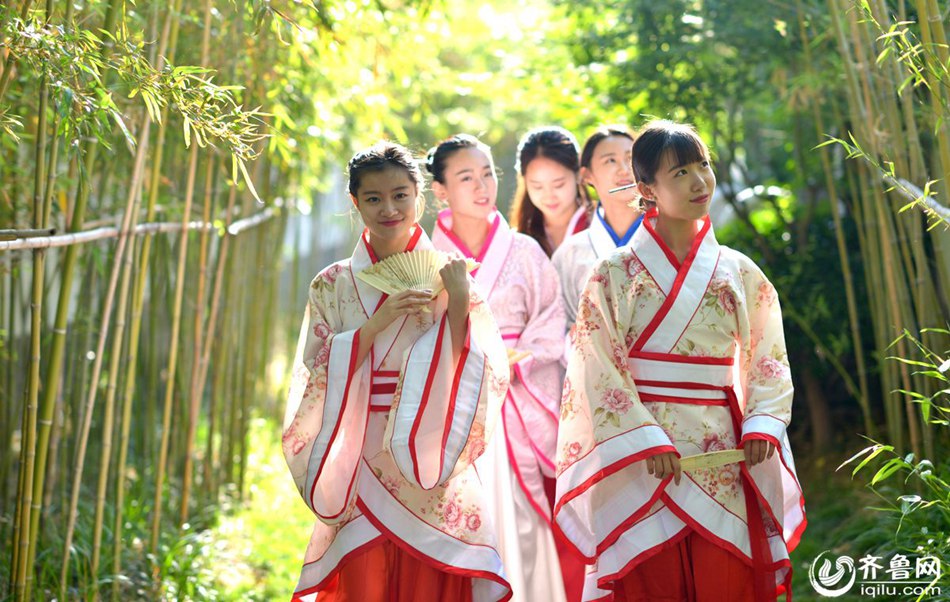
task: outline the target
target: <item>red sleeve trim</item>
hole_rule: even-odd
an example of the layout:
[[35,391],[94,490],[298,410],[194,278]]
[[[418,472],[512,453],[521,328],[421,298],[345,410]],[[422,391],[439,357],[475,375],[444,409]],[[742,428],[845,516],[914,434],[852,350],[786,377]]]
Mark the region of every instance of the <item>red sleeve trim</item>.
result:
[[[441,318],[438,335],[429,370],[417,413],[410,432],[409,449],[413,465],[413,474],[416,482],[422,485],[421,480],[416,438],[424,415],[427,408],[432,385],[436,373],[439,368],[439,357],[441,352],[447,320],[447,314]],[[441,454],[444,459],[444,446]]]
[[[329,450],[336,438],[340,428],[347,407],[349,392],[356,366],[356,361],[359,348],[360,334],[360,330],[356,330],[351,346],[351,350],[347,374],[347,381],[344,389],[339,416],[327,445],[327,450]],[[316,508],[313,502],[313,494],[329,455],[326,452],[321,459],[318,469],[311,485],[310,496],[310,504],[312,508]],[[352,477],[348,489],[347,499],[349,499],[349,494],[352,490],[353,483],[356,479]],[[322,517],[330,519],[338,517],[342,512],[332,517]]]
[[376,517],[372,513],[363,500],[357,499],[357,506],[373,526],[382,533],[393,543],[412,556],[440,571],[473,579],[477,578],[492,581],[510,590],[508,594],[498,602],[505,602],[511,599],[511,586],[505,579],[498,575],[489,571],[466,569],[443,563],[428,556],[401,539],[391,531]]
[[[371,540],[346,553],[337,564],[319,584],[293,593],[292,602],[303,602],[303,597],[322,590],[328,586],[330,581],[341,571],[345,564],[357,556],[370,549],[383,543],[385,539],[383,535],[379,535]],[[320,562],[320,560],[316,560],[315,562]]]
[[461,379],[464,372],[464,367],[470,352],[470,316],[466,316],[466,334],[458,361],[455,367],[454,376],[449,398],[449,404],[446,415],[446,427],[443,432],[440,460],[440,468],[444,467],[444,459],[446,446],[451,430],[451,426],[454,421],[454,417],[457,401],[457,397]]

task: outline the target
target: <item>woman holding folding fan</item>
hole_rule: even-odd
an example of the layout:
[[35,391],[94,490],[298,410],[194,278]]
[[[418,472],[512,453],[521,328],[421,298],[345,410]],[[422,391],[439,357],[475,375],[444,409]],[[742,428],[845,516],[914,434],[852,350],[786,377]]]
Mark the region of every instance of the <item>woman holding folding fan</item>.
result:
[[434,297],[431,291],[407,290],[387,295],[359,278],[360,273],[401,253],[432,250],[432,244],[417,223],[423,178],[409,152],[396,144],[382,143],[356,154],[349,164],[349,193],[366,227],[352,255],[320,272],[313,281],[296,355],[283,433],[283,450],[298,490],[317,518],[293,599],[335,602],[408,602],[418,600],[507,600],[511,592],[497,547],[493,520],[473,463],[484,450],[507,390],[509,370],[506,351],[488,309],[471,287],[464,260],[451,260],[439,271],[445,290]]

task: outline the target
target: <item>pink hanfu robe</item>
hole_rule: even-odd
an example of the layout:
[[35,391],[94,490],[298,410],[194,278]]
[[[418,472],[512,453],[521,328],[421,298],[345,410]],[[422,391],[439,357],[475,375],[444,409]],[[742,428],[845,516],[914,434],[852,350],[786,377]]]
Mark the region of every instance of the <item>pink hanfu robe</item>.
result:
[[[479,256],[473,258],[481,264],[474,275],[477,289],[486,299],[507,347],[531,354],[512,366],[513,377],[503,409],[504,437],[495,437],[485,454],[476,464],[494,506],[502,554],[515,600],[556,602],[564,600],[564,591],[551,525],[550,503],[544,491],[544,476],[553,478],[558,412],[563,375],[560,362],[565,324],[557,274],[539,244],[531,237],[512,231],[499,212],[491,215],[489,235]],[[452,216],[450,210],[442,210],[433,232],[433,243],[438,249],[473,257],[472,252],[451,232]]]
[[[388,540],[413,557],[444,572],[470,578],[473,600],[508,600],[511,592],[499,553],[489,505],[473,462],[484,450],[500,413],[509,379],[506,350],[487,306],[473,291],[465,345],[456,362],[453,358],[450,327],[446,315],[447,293],[443,292],[430,304],[431,312],[399,318],[377,336],[371,352],[359,366],[355,362],[361,327],[385,300],[382,294],[354,276],[376,262],[365,232],[351,257],[329,266],[314,278],[296,355],[283,435],[283,449],[298,490],[317,517],[293,600],[308,600],[329,586],[346,561]],[[428,237],[417,227],[408,250],[432,248]]]
[[[707,218],[682,266],[655,232],[651,211],[629,246],[617,251],[597,266],[581,298],[565,383],[558,443],[556,525],[589,563],[584,600],[612,600],[612,586],[645,559],[694,532],[744,561],[756,577],[756,600],[772,600],[783,591],[791,595],[789,552],[797,545],[805,526],[804,503],[785,429],[791,417],[792,389],[779,304],[774,288],[750,258],[718,244]],[[649,475],[644,460],[659,453],[676,452],[681,457],[734,448],[751,439],[765,439],[777,446],[773,457],[749,469],[744,463],[683,473],[680,485]]]

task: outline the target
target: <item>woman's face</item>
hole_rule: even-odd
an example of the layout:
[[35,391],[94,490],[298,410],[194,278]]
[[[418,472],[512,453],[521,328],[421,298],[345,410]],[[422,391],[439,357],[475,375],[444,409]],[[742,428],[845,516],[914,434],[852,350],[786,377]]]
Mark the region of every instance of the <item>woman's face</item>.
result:
[[445,182],[433,182],[432,188],[436,197],[447,203],[453,215],[477,218],[487,218],[496,208],[498,184],[491,156],[478,147],[465,147],[451,154],[446,161],[444,173]]
[[390,244],[397,244],[403,240],[408,241],[411,228],[417,221],[416,201],[418,194],[418,188],[405,168],[391,166],[378,171],[372,171],[361,175],[356,196],[352,198],[366,227],[370,231],[371,240],[384,241]]
[[607,204],[621,204],[628,205],[637,199],[638,193],[636,186],[616,193],[610,193],[609,190],[635,183],[632,165],[632,154],[633,142],[629,137],[619,135],[606,137],[598,143],[594,149],[589,167],[582,168],[582,176],[584,183],[594,187],[601,202]]
[[539,156],[530,161],[525,169],[524,177],[527,194],[530,201],[544,216],[545,223],[559,223],[570,219],[577,208],[578,189],[577,184],[577,174],[557,161],[543,156]]
[[716,178],[707,156],[697,162],[686,164],[676,164],[673,152],[665,152],[655,176],[655,182],[651,185],[640,184],[641,189],[646,197],[655,202],[660,216],[670,219],[689,221],[701,219],[707,216],[716,185]]

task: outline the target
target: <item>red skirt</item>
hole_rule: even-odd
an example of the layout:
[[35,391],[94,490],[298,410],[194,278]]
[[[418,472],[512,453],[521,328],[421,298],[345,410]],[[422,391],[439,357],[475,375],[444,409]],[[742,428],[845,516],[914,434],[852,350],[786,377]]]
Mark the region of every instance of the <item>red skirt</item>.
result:
[[694,531],[690,534],[643,561],[618,581],[614,583],[615,602],[754,602],[753,579],[753,569],[733,554],[708,541]]
[[316,602],[413,602],[421,600],[437,600],[449,602],[472,602],[472,587],[471,578],[455,575],[441,571],[416,558],[386,539],[346,561],[337,573],[317,596]]

